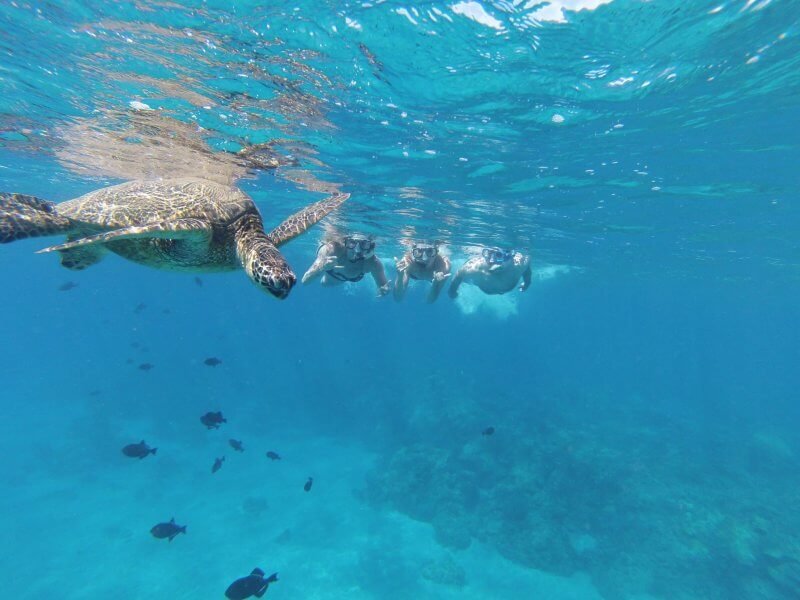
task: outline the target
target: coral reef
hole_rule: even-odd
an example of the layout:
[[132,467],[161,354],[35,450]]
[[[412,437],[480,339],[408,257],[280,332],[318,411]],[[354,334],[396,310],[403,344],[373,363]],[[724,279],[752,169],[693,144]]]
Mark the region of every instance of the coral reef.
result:
[[[608,600],[648,594],[657,598],[718,600],[761,598],[789,600],[800,590],[800,544],[789,532],[800,531],[800,516],[784,509],[800,500],[788,474],[797,471],[794,454],[779,436],[758,436],[744,445],[735,434],[709,434],[691,423],[682,423],[649,410],[613,410],[613,403],[599,403],[595,413],[590,406],[583,414],[541,410],[537,421],[524,412],[509,416],[492,437],[481,436],[479,403],[438,399],[411,416],[431,436],[421,436],[384,454],[370,474],[364,496],[373,503],[386,505],[433,526],[438,544],[455,551],[468,547],[473,539],[486,543],[514,562],[564,575],[585,571]],[[754,459],[763,465],[765,452],[770,464],[751,469]],[[437,570],[431,566],[423,575],[429,580]],[[729,449],[742,447],[738,455]]]
[[464,570],[454,559],[450,554],[445,555],[442,559],[430,561],[423,566],[421,571],[422,577],[434,583],[456,587],[463,587],[466,583],[466,574]]

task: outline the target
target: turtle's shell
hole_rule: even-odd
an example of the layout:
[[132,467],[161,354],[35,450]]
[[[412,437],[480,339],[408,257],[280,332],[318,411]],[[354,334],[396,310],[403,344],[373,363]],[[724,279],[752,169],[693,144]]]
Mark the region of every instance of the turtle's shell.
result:
[[200,179],[181,179],[145,181],[134,181],[100,189],[69,201],[58,204],[56,209],[59,214],[70,219],[102,228],[113,229],[184,218],[200,218],[216,226],[225,226],[247,213],[256,212],[256,207],[248,196],[236,188]]

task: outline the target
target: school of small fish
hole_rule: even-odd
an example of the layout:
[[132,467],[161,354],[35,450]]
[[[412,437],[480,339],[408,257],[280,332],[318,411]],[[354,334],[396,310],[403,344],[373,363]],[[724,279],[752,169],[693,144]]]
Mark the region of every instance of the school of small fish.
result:
[[[266,578],[264,571],[257,567],[250,574],[233,581],[225,591],[225,597],[231,600],[244,600],[251,597],[262,597],[266,592],[270,584],[278,581],[277,572]],[[166,539],[170,542],[180,534],[186,534],[188,526],[177,524],[173,516],[170,520],[156,524],[150,530],[151,535],[157,539]],[[136,443],[128,444],[122,448],[122,452],[125,456],[141,460],[151,455],[156,456],[157,448],[149,446],[144,439]],[[200,417],[200,421],[208,430],[219,429],[221,425],[228,422],[221,411],[208,411]],[[241,440],[230,438],[228,442],[230,447],[237,452],[244,452],[244,446]],[[211,469],[212,475],[220,470],[226,459],[224,455],[215,459]],[[264,455],[271,461],[281,460],[281,456],[273,450],[269,450]],[[315,481],[310,475],[303,486],[304,492],[310,492]],[[495,428],[490,426],[481,431],[482,437],[491,437],[495,432]]]

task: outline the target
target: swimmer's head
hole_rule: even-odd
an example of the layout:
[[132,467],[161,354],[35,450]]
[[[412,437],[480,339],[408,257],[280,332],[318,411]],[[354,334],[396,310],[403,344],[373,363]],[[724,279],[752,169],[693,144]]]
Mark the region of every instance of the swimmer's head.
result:
[[422,266],[428,267],[432,266],[435,259],[438,254],[438,243],[418,242],[413,244],[411,252],[412,258],[414,262]]
[[373,237],[360,234],[352,234],[343,238],[348,260],[354,262],[370,258],[374,255],[375,243]]
[[504,265],[514,257],[514,249],[488,248],[484,248],[482,252],[482,256],[486,263],[492,266],[497,266]]

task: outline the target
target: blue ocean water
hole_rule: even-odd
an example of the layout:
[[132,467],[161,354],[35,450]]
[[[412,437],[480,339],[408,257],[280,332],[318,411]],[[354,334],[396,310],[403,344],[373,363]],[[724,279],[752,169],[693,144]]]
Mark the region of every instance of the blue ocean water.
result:
[[[458,299],[426,304],[427,283],[414,282],[403,302],[378,297],[371,279],[335,288],[299,284],[282,303],[256,289],[242,272],[190,275],[146,268],[111,255],[85,271],[71,272],[37,250],[61,241],[56,237],[21,240],[0,248],[2,280],[0,449],[4,458],[0,552],[5,596],[17,598],[221,598],[230,582],[256,568],[280,574],[266,598],[652,600],[800,598],[798,361],[800,65],[797,3],[787,0],[674,1],[596,0],[333,3],[307,0],[277,7],[254,2],[16,2],[0,2],[0,192],[18,192],[60,202],[124,180],[196,176],[233,183],[255,200],[269,227],[335,188],[352,194],[343,207],[281,250],[299,277],[309,267],[326,232],[357,231],[372,234],[391,281],[396,261],[414,239],[439,239],[456,268],[486,245],[513,247],[532,255],[533,285],[526,291],[491,297],[465,284]],[[278,169],[244,169],[236,152],[266,142],[281,160]],[[188,530],[170,542],[153,538],[150,528],[173,517]],[[120,448],[143,439],[159,451],[143,460],[125,458]],[[206,430],[198,417],[220,409],[228,420],[219,430]],[[234,453],[228,438],[242,440],[245,452]]]

